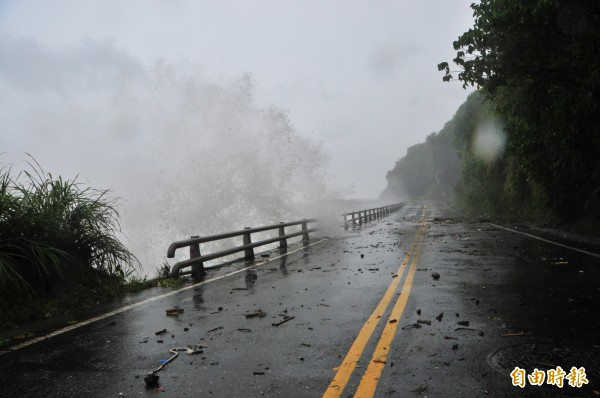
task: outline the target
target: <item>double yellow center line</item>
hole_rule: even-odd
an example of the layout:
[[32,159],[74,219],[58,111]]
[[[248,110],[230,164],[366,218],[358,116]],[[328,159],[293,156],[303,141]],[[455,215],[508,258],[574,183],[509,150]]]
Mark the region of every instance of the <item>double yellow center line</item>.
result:
[[355,397],[370,397],[374,395],[377,384],[387,359],[387,356],[399,322],[408,300],[419,257],[425,240],[427,213],[425,208],[421,218],[419,228],[411,245],[397,272],[397,276],[392,281],[378,305],[363,326],[323,396],[325,398],[340,397],[355,369],[359,360],[379,321],[387,309],[395,293],[408,264],[412,258],[412,262],[398,298],[391,312],[374,352],[371,360],[356,391]]

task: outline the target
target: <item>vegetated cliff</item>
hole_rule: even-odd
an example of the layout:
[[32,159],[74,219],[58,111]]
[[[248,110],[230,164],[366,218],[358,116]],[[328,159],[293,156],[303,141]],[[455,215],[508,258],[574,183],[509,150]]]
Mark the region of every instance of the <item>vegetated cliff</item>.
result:
[[[502,118],[503,124],[475,130],[472,140],[457,140],[463,170],[457,183],[456,198],[468,209],[516,218],[530,218],[536,220],[552,220],[564,226],[586,226],[590,233],[600,234],[600,98],[600,8],[595,0],[508,1],[482,0],[471,4],[475,24],[452,43],[457,55],[451,62],[441,62],[437,68],[444,73],[443,81],[461,81],[464,87],[476,87]],[[501,153],[491,156],[484,154],[490,149],[494,131],[501,134],[506,144]]]
[[446,123],[442,130],[437,133],[432,133],[427,137],[425,142],[408,148],[406,155],[396,162],[395,167],[386,174],[388,184],[380,196],[384,199],[402,199],[406,198],[419,199],[431,199],[449,201],[455,200],[455,189],[464,168],[464,160],[461,156],[461,149],[465,142],[472,136],[477,124],[483,119],[489,116],[489,111],[485,106],[479,93],[475,91],[458,110],[452,120]]
[[431,199],[449,202],[475,215],[498,217],[517,220],[527,220],[561,227],[565,229],[598,236],[598,211],[588,211],[578,217],[566,217],[564,211],[558,213],[549,193],[542,185],[529,175],[518,152],[511,151],[511,142],[510,129],[506,127],[496,113],[494,104],[478,90],[470,95],[440,132],[429,135],[424,143],[410,147],[407,152],[387,174],[388,185],[380,196],[385,199]]

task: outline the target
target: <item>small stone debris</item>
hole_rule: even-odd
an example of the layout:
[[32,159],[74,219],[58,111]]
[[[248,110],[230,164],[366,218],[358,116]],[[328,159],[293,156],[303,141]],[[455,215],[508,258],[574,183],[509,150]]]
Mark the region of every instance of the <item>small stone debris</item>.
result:
[[214,331],[223,329],[223,326],[218,326],[220,327],[216,327],[211,329],[206,332],[207,333],[213,332]]
[[469,321],[460,321],[456,323],[458,324],[458,325],[467,327],[471,324],[470,323]]
[[436,317],[436,321],[437,319],[440,323],[443,317],[443,312],[441,313],[437,316]]
[[396,323],[399,321],[396,319],[393,319],[389,320],[389,323]]
[[184,327],[184,332],[190,331],[189,330],[189,328],[188,327]]
[[440,274],[437,272],[433,272],[431,275],[434,280],[438,280],[440,278]]
[[453,344],[452,349],[454,351],[458,350],[459,346],[458,344]]
[[248,288],[242,287],[237,287],[230,289],[233,291],[244,291],[248,290]]
[[431,325],[431,320],[422,319],[418,319],[416,323],[423,324]]
[[364,254],[360,254],[360,257],[363,258],[364,258]]
[[263,310],[259,309],[258,311],[246,313],[244,314],[246,318],[253,318],[257,317],[262,318],[266,316],[267,314]]
[[312,345],[307,343],[301,343],[302,346],[308,347],[312,347]]
[[159,376],[155,374],[151,373],[144,377],[144,380],[147,386],[153,386],[157,385],[159,378]]
[[165,329],[155,332],[155,335],[160,336],[158,335],[162,335],[166,333],[167,333],[167,329],[165,327]]
[[372,271],[379,271],[379,268],[370,268],[367,270]]
[[416,311],[417,315],[421,315],[422,311],[421,313],[421,309],[419,309]]
[[484,336],[484,332],[482,331],[481,331],[478,333],[480,334],[478,335],[483,337]]
[[248,328],[238,328],[237,330],[241,332],[252,332],[252,330]]
[[444,336],[444,339],[449,340],[458,340],[458,338],[450,336]]
[[479,305],[480,304],[480,300],[478,298],[475,302],[476,305]]
[[467,330],[468,331],[476,331],[477,329],[466,327],[457,327],[459,328],[455,328],[455,331]]
[[410,324],[403,327],[402,326],[402,330],[413,329],[419,329],[423,327],[420,324],[416,323],[413,324]]
[[255,371],[254,373],[253,371],[253,375],[265,375],[265,372],[259,372]]
[[170,308],[166,309],[166,315],[169,316],[176,316],[182,314],[184,311],[184,309],[176,307],[172,307],[174,308]]

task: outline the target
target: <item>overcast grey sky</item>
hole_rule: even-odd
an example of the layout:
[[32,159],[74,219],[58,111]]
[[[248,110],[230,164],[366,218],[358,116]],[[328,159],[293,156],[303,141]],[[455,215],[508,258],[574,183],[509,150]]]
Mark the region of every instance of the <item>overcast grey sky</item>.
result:
[[[77,86],[77,102],[96,101],[91,93],[108,80],[127,79],[128,73],[112,73],[111,62],[133,74],[147,70],[159,61],[179,67],[185,65],[202,74],[205,81],[224,84],[247,74],[252,82],[254,100],[259,107],[275,106],[284,110],[298,133],[321,142],[330,159],[327,170],[342,187],[354,187],[354,197],[376,197],[385,186],[385,174],[411,145],[422,142],[429,133],[440,130],[468,95],[459,84],[443,84],[435,64],[453,57],[451,42],[472,25],[471,0],[280,1],[183,1],[59,0],[19,1],[1,0],[0,5],[0,78],[16,92],[0,100],[3,107],[10,100],[11,113],[50,112],[39,99],[40,91],[51,85],[57,90]],[[51,146],[38,147],[26,136],[19,138],[11,134],[19,122],[5,116],[1,121],[3,152],[30,150],[51,171],[53,164],[49,153]],[[86,160],[74,158],[70,163],[77,174],[92,169],[76,164]]]

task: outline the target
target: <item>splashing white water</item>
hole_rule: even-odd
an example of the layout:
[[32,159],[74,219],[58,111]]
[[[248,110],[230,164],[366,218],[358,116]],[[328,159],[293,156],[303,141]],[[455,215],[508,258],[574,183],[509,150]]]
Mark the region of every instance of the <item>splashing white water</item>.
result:
[[[126,243],[143,264],[142,274],[151,275],[164,259],[170,242],[194,235],[210,234],[310,216],[304,206],[338,196],[329,188],[325,168],[327,157],[320,145],[298,134],[294,129],[286,113],[276,108],[261,109],[254,103],[251,79],[247,76],[217,84],[205,81],[199,68],[158,63],[150,71],[120,53],[117,61],[107,69],[94,70],[89,63],[69,68],[70,77],[54,71],[45,74],[58,74],[58,84],[29,81],[19,73],[36,74],[36,64],[23,72],[0,64],[0,74],[4,79],[6,105],[0,113],[3,146],[9,157],[20,156],[26,151],[32,154],[47,171],[70,178],[78,174],[93,187],[110,188],[122,199],[121,216]],[[95,43],[86,43],[85,47],[67,55],[59,52],[43,52],[38,48],[29,48],[43,58],[77,60],[81,56],[98,49]],[[19,75],[19,79],[6,77],[11,73]],[[105,55],[112,52],[102,46]]]

